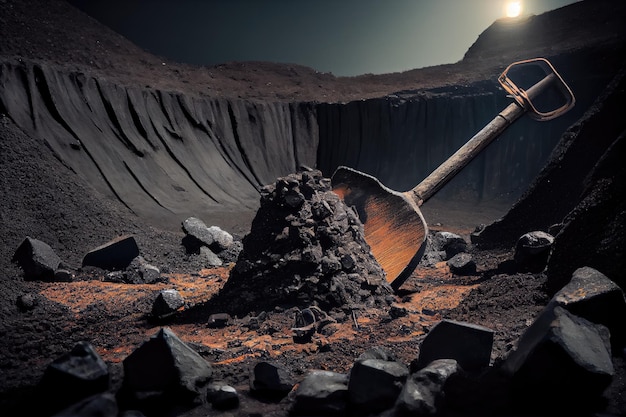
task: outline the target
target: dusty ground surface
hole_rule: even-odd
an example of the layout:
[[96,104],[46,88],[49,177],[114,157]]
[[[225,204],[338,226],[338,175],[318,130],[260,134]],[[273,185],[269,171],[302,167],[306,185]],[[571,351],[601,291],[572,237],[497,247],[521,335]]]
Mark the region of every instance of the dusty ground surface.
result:
[[[206,322],[210,307],[201,314],[184,314],[162,324],[146,320],[156,293],[163,288],[177,288],[187,300],[187,308],[210,301],[227,279],[231,266],[207,270],[181,247],[182,231],[165,231],[125,211],[116,202],[104,200],[33,138],[28,137],[4,116],[0,121],[0,181],[3,197],[0,202],[0,295],[0,405],[3,415],[22,415],[46,366],[81,340],[90,341],[111,367],[114,386],[120,383],[121,361],[164,324],[169,326],[185,341],[190,343],[213,365],[217,377],[239,389],[242,405],[233,415],[287,415],[283,405],[261,403],[248,396],[248,368],[260,359],[271,359],[286,367],[298,378],[311,368],[346,372],[359,354],[374,346],[383,346],[407,364],[418,355],[419,344],[430,327],[444,317],[491,327],[496,332],[492,360],[497,361],[514,348],[517,339],[546,303],[543,274],[519,274],[507,267],[513,256],[511,248],[489,251],[472,250],[480,274],[473,276],[452,276],[444,263],[432,268],[419,268],[397,294],[397,304],[410,311],[407,316],[391,320],[388,311],[369,309],[358,310],[356,318],[337,323],[335,332],[327,336],[316,335],[310,343],[295,344],[292,337],[293,311],[279,308],[271,311],[258,329],[250,329],[237,320],[224,329],[208,329]],[[46,61],[72,70],[89,71],[117,82],[208,94],[260,99],[340,101],[377,96],[400,90],[481,78],[484,68],[473,66],[473,72],[452,71],[450,65],[388,76],[366,76],[344,79],[302,67],[257,63],[232,63],[209,68],[198,68],[173,63],[147,54],[61,1],[24,1],[0,0],[0,55]],[[169,284],[131,285],[102,282],[102,277],[79,270],[80,262],[86,251],[122,234],[136,235],[142,255],[169,277]],[[77,279],[70,283],[24,282],[21,271],[9,260],[26,235],[45,241],[77,272]],[[466,238],[476,225],[493,221],[506,210],[506,206],[474,206],[456,201],[452,207],[435,200],[423,208],[432,229],[457,232]],[[606,411],[616,414],[626,413],[623,362],[617,362],[621,367],[608,393],[610,404]],[[241,237],[248,229],[254,212],[237,220],[218,216],[210,221]],[[24,312],[16,308],[17,297],[30,292],[38,301],[34,309]],[[206,406],[186,412],[189,416],[209,414]],[[484,65],[499,66],[496,61]]]

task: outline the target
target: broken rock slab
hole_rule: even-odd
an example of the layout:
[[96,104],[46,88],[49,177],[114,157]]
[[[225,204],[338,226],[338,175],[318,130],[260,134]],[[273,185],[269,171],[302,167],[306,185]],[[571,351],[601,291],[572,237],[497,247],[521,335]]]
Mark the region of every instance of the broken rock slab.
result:
[[109,389],[109,372],[107,366],[89,342],[78,342],[71,351],[54,360],[46,369],[38,388],[42,394],[46,408],[56,411],[69,406],[85,398],[105,391]]
[[202,246],[199,250],[201,255],[205,261],[207,266],[212,267],[219,267],[223,265],[223,262],[220,257],[216,254],[208,247]]
[[512,392],[517,405],[526,410],[530,407],[540,407],[530,411],[573,413],[569,415],[584,415],[584,407],[596,408],[601,399],[602,393],[609,385],[615,372],[611,358],[609,336],[607,328],[574,315],[560,306],[546,308],[520,338],[517,349],[507,357],[502,367],[503,372],[512,378]]
[[201,401],[205,390],[211,379],[213,371],[209,363],[179,338],[170,328],[164,327],[123,360],[124,378],[121,391],[124,399],[128,405],[145,405],[153,400],[156,404],[166,398],[168,403],[191,405]]
[[418,358],[411,363],[411,371],[414,372],[425,367],[431,362],[438,359],[455,359],[463,370],[470,372],[479,371],[489,366],[493,344],[494,331],[488,328],[474,324],[444,319],[433,327],[421,344]]
[[111,271],[126,269],[131,263],[140,253],[134,236],[121,236],[106,243],[90,251],[83,257],[82,266],[91,266]]
[[268,401],[277,402],[287,396],[294,386],[296,382],[286,369],[276,364],[263,361],[256,364],[250,371],[250,379],[249,381],[251,393],[255,396]]
[[612,352],[620,352],[626,345],[626,329],[624,325],[624,317],[626,317],[626,301],[623,290],[613,281],[596,269],[589,267],[583,267],[575,270],[569,283],[555,294],[548,305],[548,307],[560,306],[566,309],[571,313],[595,323],[607,326],[610,332]]
[[24,278],[27,280],[40,280],[55,281],[55,272],[63,264],[60,258],[49,245],[42,241],[30,237],[26,237],[19,246],[14,254],[12,261],[20,266],[24,272]]
[[392,407],[397,399],[409,374],[409,370],[404,364],[394,361],[387,361],[379,359],[367,359],[354,362],[349,375],[348,392],[348,396],[350,405],[360,412],[374,413],[383,411]]
[[348,375],[324,370],[312,370],[299,385],[296,391],[293,405],[291,411],[293,415],[301,415],[305,416],[316,415],[344,415],[347,409],[348,399]]
[[437,406],[444,395],[443,391],[446,381],[452,376],[462,371],[455,359],[439,359],[433,361],[424,368],[410,375],[403,387],[395,405],[395,415],[400,416],[413,416],[417,415],[422,416],[435,415],[438,411]]

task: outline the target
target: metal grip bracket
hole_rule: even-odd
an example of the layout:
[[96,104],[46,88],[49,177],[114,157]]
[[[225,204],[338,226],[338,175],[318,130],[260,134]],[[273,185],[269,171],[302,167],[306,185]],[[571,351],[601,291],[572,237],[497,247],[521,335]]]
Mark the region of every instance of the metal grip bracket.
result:
[[[571,109],[575,104],[575,98],[572,91],[549,61],[543,58],[534,58],[513,63],[508,66],[497,79],[502,86],[522,108],[528,111],[530,117],[536,120],[545,121],[558,117]],[[528,80],[533,78],[533,73],[535,78],[551,80],[549,86],[532,89],[532,85],[527,86]],[[544,108],[547,104],[548,108]]]

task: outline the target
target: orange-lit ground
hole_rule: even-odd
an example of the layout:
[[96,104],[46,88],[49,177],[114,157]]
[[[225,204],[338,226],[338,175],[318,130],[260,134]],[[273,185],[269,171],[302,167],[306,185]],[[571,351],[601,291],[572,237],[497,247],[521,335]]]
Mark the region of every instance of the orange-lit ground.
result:
[[[171,288],[178,290],[187,302],[186,308],[209,301],[219,290],[227,279],[230,267],[199,271],[196,275],[178,274],[169,274],[169,283],[134,285],[96,281],[85,281],[44,284],[41,294],[51,300],[68,307],[73,314],[78,317],[96,306],[108,320],[116,321],[121,328],[136,325],[137,334],[127,344],[108,348],[97,347],[105,361],[119,362],[135,349],[139,340],[144,340],[156,332],[160,326],[167,325],[186,342],[194,342],[215,350],[224,351],[220,360],[213,363],[217,366],[241,362],[248,358],[274,358],[286,354],[309,354],[317,352],[325,346],[353,341],[365,334],[384,332],[377,337],[392,343],[413,341],[424,334],[424,329],[440,319],[439,311],[456,307],[465,294],[478,284],[449,284],[452,277],[445,263],[439,263],[437,267],[416,271],[412,280],[421,281],[419,291],[398,299],[396,305],[407,310],[407,315],[393,320],[392,325],[381,323],[389,319],[388,312],[374,309],[359,311],[353,318],[342,323],[332,323],[332,333],[327,336],[316,334],[309,343],[294,343],[292,330],[293,318],[288,314],[271,314],[268,319],[272,326],[272,334],[261,334],[256,330],[249,330],[236,322],[224,328],[218,329],[208,328],[206,322],[149,324],[145,317],[148,312],[139,308],[127,310],[127,306],[133,306],[140,299],[152,300],[160,290]],[[229,346],[239,346],[232,355],[228,354]],[[244,354],[239,354],[242,347],[246,348]],[[411,329],[399,332],[395,329]]]

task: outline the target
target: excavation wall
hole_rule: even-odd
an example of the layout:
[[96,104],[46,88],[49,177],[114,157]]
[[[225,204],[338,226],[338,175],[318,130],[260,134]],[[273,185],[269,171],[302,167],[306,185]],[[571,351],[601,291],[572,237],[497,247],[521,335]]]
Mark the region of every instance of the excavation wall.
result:
[[6,113],[34,138],[40,138],[49,149],[42,147],[42,152],[52,151],[69,167],[105,196],[117,199],[138,215],[164,222],[180,223],[184,216],[256,210],[259,198],[258,188],[275,180],[277,176],[293,173],[300,164],[315,165],[318,134],[314,106],[309,104],[263,103],[216,99],[202,99],[175,93],[117,86],[106,81],[78,74],[60,72],[47,66],[5,62],[0,67],[0,110]]
[[[194,97],[179,93],[120,86],[79,73],[70,73],[36,63],[7,61],[0,64],[0,111],[7,114],[32,137],[42,141],[42,152],[54,152],[61,161],[103,195],[121,202],[136,214],[154,220],[157,224],[175,226],[191,214],[211,221],[216,213],[253,212],[258,208],[259,188],[306,165],[319,168],[329,177],[338,165],[347,165],[374,175],[389,187],[402,191],[413,187],[470,138],[510,102],[493,81],[426,91],[409,91],[382,98],[340,104],[264,102]],[[476,199],[513,198],[519,195],[539,171],[565,129],[577,119],[609,79],[590,79],[573,79],[573,87],[582,93],[576,108],[565,116],[549,122],[540,123],[523,116],[440,192],[442,196]]]

